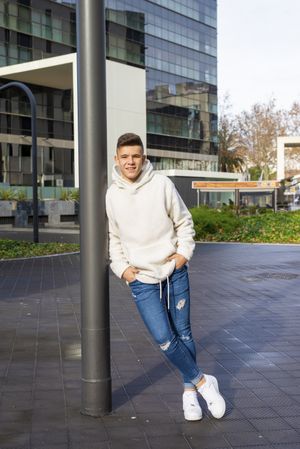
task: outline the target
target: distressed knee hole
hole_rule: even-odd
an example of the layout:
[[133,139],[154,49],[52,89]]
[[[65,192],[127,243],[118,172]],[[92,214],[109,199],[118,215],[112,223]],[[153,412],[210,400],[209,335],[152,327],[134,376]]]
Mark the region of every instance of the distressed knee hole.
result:
[[191,339],[192,338],[188,335],[181,335],[180,338],[182,341],[190,341]]
[[167,351],[170,346],[171,342],[169,341],[165,343],[160,345],[161,350],[163,351]]
[[185,299],[180,299],[177,304],[176,307],[176,309],[180,310],[184,308],[186,301]]

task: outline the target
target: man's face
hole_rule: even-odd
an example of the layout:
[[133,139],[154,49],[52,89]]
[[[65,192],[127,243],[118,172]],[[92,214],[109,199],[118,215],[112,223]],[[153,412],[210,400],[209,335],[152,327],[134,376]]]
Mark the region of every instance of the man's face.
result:
[[143,164],[145,159],[145,155],[143,153],[142,147],[138,145],[133,146],[122,146],[117,149],[117,153],[115,157],[115,161],[120,170],[121,174],[123,178],[130,182],[135,182],[139,176],[142,170]]

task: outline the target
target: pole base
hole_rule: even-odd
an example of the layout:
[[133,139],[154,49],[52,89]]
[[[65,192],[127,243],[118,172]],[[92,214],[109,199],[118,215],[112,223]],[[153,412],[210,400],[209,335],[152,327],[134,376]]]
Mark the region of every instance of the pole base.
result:
[[82,380],[82,400],[80,413],[86,416],[97,417],[101,417],[110,414],[112,410],[111,389],[111,380],[109,377],[108,379],[100,380],[96,382],[92,381]]

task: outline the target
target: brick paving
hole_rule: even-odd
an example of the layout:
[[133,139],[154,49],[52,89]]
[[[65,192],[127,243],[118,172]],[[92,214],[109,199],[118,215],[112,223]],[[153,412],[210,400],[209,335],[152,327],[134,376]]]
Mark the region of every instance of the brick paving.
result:
[[198,244],[190,268],[192,295],[192,322],[199,363],[205,372],[216,375],[227,403],[227,413],[223,419],[217,421],[209,415],[203,402],[204,418],[199,422],[185,422],[181,409],[181,382],[179,374],[169,364],[149,337],[136,311],[128,287],[115,277],[111,277],[111,337],[113,392],[113,413],[103,418],[91,418],[80,415],[80,331],[79,254],[0,262],[0,449],[233,449],[300,449],[300,246],[217,244]]

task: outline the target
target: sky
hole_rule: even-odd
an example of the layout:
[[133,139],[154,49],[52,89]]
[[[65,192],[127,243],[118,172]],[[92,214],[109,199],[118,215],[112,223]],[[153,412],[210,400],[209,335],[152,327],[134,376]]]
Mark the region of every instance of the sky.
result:
[[254,103],[268,102],[270,98],[274,97],[279,108],[289,109],[294,101],[300,102],[300,0],[217,0],[218,6],[218,79],[219,105],[224,95],[229,94],[233,112],[238,113],[244,110],[249,110]]

